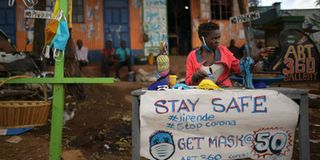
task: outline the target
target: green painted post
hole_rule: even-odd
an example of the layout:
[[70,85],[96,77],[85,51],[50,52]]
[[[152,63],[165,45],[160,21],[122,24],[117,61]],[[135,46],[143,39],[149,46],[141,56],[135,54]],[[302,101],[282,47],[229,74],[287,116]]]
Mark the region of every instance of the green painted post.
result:
[[[53,94],[54,98],[53,99],[52,110],[52,114],[50,139],[50,143],[49,152],[50,150],[49,156],[50,160],[60,160],[61,158],[61,152],[62,136],[63,120],[64,100],[64,89],[63,84],[55,84],[53,87]],[[60,51],[60,55],[57,59],[55,63],[55,67],[54,78],[57,79],[62,80],[64,76],[64,58]]]
[[63,12],[66,16],[67,18],[68,14],[68,0],[60,0],[59,7]]
[[52,120],[50,137],[49,156],[50,160],[60,160],[61,158],[61,152],[62,136],[63,120],[64,100],[64,93],[63,84],[59,84],[54,86],[53,94],[54,94],[53,102],[52,107]]
[[[64,87],[62,83],[58,84],[54,84],[53,94],[54,98],[53,99],[52,110],[51,131],[50,136],[49,159],[52,160],[60,160],[61,158],[61,153],[62,135],[63,121],[64,99]],[[55,63],[54,78],[60,80],[64,79],[64,56],[61,51],[59,55],[57,58]],[[68,0],[60,0],[59,8],[61,9],[66,17],[68,17]],[[61,20],[64,21],[63,17]]]
[[[29,78],[13,79],[5,83],[14,84],[26,84],[45,83],[49,83],[54,85],[52,110],[52,115],[50,136],[49,159],[52,160],[60,160],[61,158],[62,135],[63,121],[64,99],[64,89],[63,84],[69,84],[82,83],[95,84],[100,83],[98,84],[114,83],[114,78],[90,78],[86,77],[74,78],[69,77],[67,78],[64,77],[64,57],[61,53],[58,58],[55,62],[54,77],[52,78]],[[68,12],[68,0],[60,0],[60,10],[61,8],[66,16]],[[0,81],[6,80],[6,78],[0,78]]]
[[[49,156],[50,160],[60,160],[61,158],[61,153],[62,135],[63,121],[64,99],[64,87],[62,83],[58,84],[55,84],[54,87],[53,94],[54,98],[53,98],[51,127],[50,140],[50,145],[49,149],[50,153]],[[54,78],[60,80],[64,79],[64,56],[61,51],[55,63]],[[68,17],[68,0],[60,0],[59,8],[61,9],[66,17]]]

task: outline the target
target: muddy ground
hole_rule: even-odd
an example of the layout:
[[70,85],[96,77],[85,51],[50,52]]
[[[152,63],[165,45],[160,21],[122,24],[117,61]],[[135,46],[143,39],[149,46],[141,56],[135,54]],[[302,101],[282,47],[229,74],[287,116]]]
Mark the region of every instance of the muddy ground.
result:
[[[80,150],[86,159],[91,160],[124,160],[131,159],[131,100],[130,91],[145,87],[150,83],[132,82],[125,82],[125,73],[122,73],[122,81],[111,84],[85,85],[86,99],[77,102],[75,116],[72,120],[68,121],[63,130],[62,152],[73,150]],[[0,160],[47,160],[49,156],[49,146],[50,122],[48,125],[34,128],[34,129],[21,135],[22,141],[16,144],[5,142],[10,136],[0,136]],[[315,124],[320,124],[320,108],[319,103],[311,101],[310,106],[310,139],[320,140],[320,127]],[[172,69],[180,77],[185,74],[184,69],[184,63],[185,57],[172,57]],[[98,64],[92,64],[82,69],[83,75],[89,77],[100,76],[99,68]],[[311,153],[311,159],[314,160],[320,159],[320,143],[310,143]],[[299,159],[298,146],[299,141],[296,134],[293,159]],[[307,84],[299,84],[291,85],[281,84],[285,86],[303,88],[314,88],[314,86]],[[139,68],[143,68],[147,71],[152,71],[156,67],[148,65],[135,66],[135,69]]]

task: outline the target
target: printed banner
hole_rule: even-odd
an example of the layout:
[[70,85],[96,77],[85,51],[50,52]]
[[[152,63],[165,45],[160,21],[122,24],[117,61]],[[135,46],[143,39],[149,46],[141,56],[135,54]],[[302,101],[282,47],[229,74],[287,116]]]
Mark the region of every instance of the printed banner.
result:
[[140,111],[140,124],[141,138],[140,155],[145,158],[159,160],[216,160],[250,158],[255,159],[290,160],[292,156],[295,128],[297,124],[299,112],[299,106],[289,98],[279,92],[270,90],[235,90],[209,91],[193,89],[193,90],[148,91],[141,96]]

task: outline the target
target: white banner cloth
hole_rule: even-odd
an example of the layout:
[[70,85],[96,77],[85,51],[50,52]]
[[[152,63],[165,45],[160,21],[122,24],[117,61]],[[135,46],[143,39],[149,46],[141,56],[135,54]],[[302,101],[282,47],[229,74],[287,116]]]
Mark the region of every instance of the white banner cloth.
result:
[[145,91],[147,92],[141,96],[140,107],[140,127],[141,135],[140,156],[150,159],[164,160],[168,159],[175,160],[210,160],[250,158],[254,159],[291,160],[294,141],[294,134],[298,119],[299,113],[299,106],[289,98],[279,92],[270,90],[247,90],[237,89],[218,91],[209,91],[194,89],[190,90]]

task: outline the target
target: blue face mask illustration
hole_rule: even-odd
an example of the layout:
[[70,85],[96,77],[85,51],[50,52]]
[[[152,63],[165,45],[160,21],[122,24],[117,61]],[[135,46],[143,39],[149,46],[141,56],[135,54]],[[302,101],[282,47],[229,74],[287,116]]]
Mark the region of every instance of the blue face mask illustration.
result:
[[207,46],[206,42],[205,41],[204,36],[200,37],[202,38],[203,44],[203,48],[209,52],[213,52],[213,50]]
[[150,136],[150,152],[153,158],[154,158],[157,160],[166,160],[170,158],[173,154],[175,152],[175,148],[172,135],[171,134],[171,133],[164,131],[159,131]]

